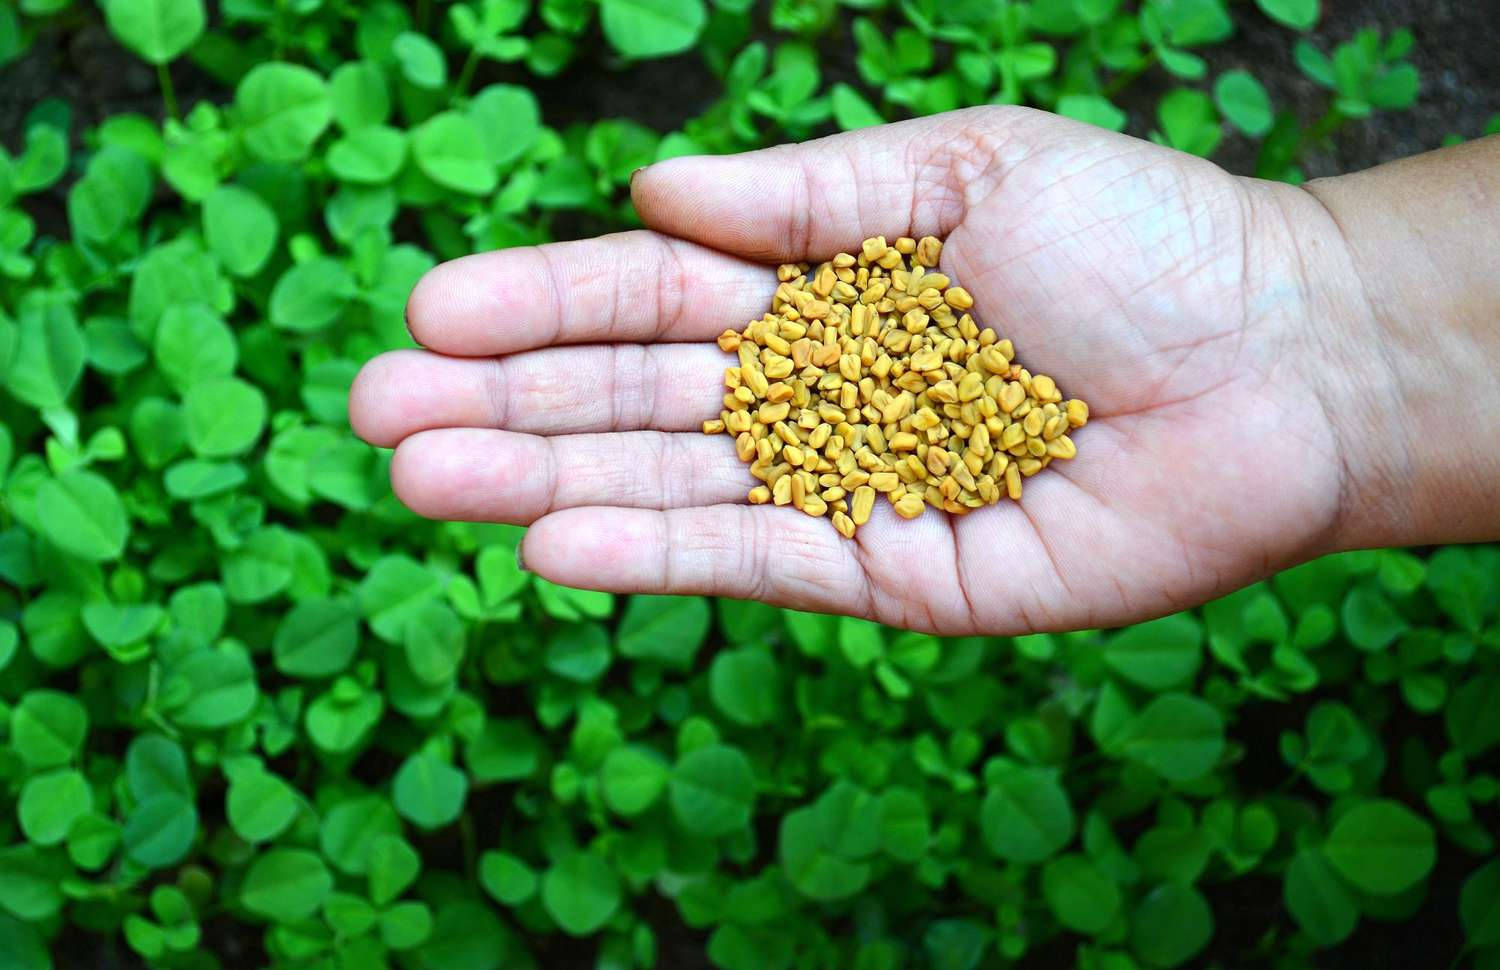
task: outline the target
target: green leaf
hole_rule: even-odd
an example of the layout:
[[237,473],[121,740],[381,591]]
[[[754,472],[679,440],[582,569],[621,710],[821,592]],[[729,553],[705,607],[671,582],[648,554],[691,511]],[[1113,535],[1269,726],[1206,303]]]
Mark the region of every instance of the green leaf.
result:
[[743,649],[723,651],[716,655],[709,672],[709,691],[714,704],[733,722],[750,727],[768,723],[777,716],[779,709],[780,675],[776,663],[764,648],[748,647]]
[[332,144],[327,155],[329,170],[337,177],[345,181],[361,184],[379,184],[390,181],[398,174],[406,158],[406,136],[399,130],[381,125],[371,125],[352,131]]
[[468,781],[463,772],[430,753],[419,753],[408,757],[394,777],[392,792],[394,804],[401,815],[420,828],[431,829],[440,828],[455,821],[461,813],[468,789]]
[[395,37],[391,45],[391,51],[404,77],[414,86],[429,90],[439,89],[446,83],[447,75],[446,64],[442,49],[425,35],[407,30]]
[[1222,131],[1213,103],[1205,93],[1186,88],[1178,88],[1168,93],[1158,104],[1157,115],[1167,145],[1176,149],[1205,157],[1212,154],[1222,137]]
[[440,593],[438,579],[430,570],[406,556],[395,555],[381,558],[373,564],[357,591],[357,600],[362,614],[376,635],[387,642],[403,643],[407,626],[429,601]]
[[[32,845],[14,845],[0,850],[0,909],[24,921],[41,922],[53,918],[62,907],[63,899],[60,886],[66,874],[66,867],[56,850],[46,851]],[[0,935],[0,944],[6,939]]]
[[931,837],[931,821],[926,803],[916,791],[899,787],[890,789],[880,795],[879,808],[881,848],[890,856],[904,862],[917,862],[927,853]]
[[1283,893],[1288,911],[1305,933],[1321,946],[1332,946],[1348,938],[1358,923],[1359,913],[1354,900],[1317,848],[1307,847],[1297,852],[1286,871]]
[[1399,803],[1388,799],[1372,799],[1357,804],[1344,813],[1335,824],[1323,846],[1323,853],[1334,869],[1354,886],[1364,892],[1379,896],[1395,895],[1420,882],[1432,869],[1436,860],[1435,832],[1430,824]]
[[530,89],[516,85],[496,84],[488,86],[476,94],[465,108],[466,113],[477,125],[491,162],[498,166],[506,166],[525,155],[537,142],[542,130],[540,109],[536,97]]
[[254,669],[244,649],[235,643],[217,647],[205,647],[193,652],[171,667],[162,682],[160,704],[174,723],[185,728],[212,729],[227,727],[242,720],[251,713],[259,695]]
[[1042,873],[1042,890],[1049,907],[1062,925],[1076,932],[1095,935],[1103,932],[1116,920],[1122,901],[1118,886],[1111,877],[1084,855],[1072,854],[1052,859]]
[[1125,757],[1140,763],[1165,779],[1176,782],[1188,782],[1203,777],[1216,766],[1225,746],[1223,717],[1216,708],[1199,698],[1179,693],[1160,695],[1122,728],[1118,743]]
[[398,835],[384,834],[371,841],[367,862],[368,878],[371,901],[378,906],[384,906],[397,898],[414,882],[421,870],[421,859],[414,848]]
[[319,846],[324,857],[338,869],[352,876],[362,876],[367,873],[373,850],[382,836],[401,834],[401,822],[396,812],[383,797],[376,795],[361,795],[347,798],[335,805],[324,814],[319,835]]
[[621,655],[632,659],[657,661],[676,667],[690,666],[709,629],[711,618],[708,602],[700,597],[685,597],[638,595],[630,598],[618,627],[616,644]]
[[124,648],[143,641],[161,626],[165,613],[159,605],[147,603],[117,604],[104,600],[87,603],[82,610],[82,620],[89,633],[100,645],[110,649]]
[[332,104],[327,84],[320,75],[306,67],[283,63],[262,63],[251,69],[240,82],[236,91],[235,106],[245,145],[254,154],[268,162],[293,162],[304,158],[332,119]]
[[163,314],[156,329],[154,348],[158,368],[176,390],[183,393],[201,380],[229,377],[233,372],[238,358],[238,348],[233,333],[221,318],[200,303],[169,307]]
[[273,654],[276,668],[289,677],[318,678],[331,676],[345,669],[356,653],[359,641],[358,615],[352,603],[344,599],[315,598],[298,603],[284,617],[278,627],[273,642]]
[[289,330],[306,333],[323,329],[336,321],[357,292],[357,286],[352,272],[340,262],[326,257],[316,257],[291,267],[279,278],[271,294],[269,317],[273,325]]
[[448,189],[474,195],[486,195],[494,191],[499,182],[498,171],[487,150],[484,137],[475,121],[465,115],[449,111],[435,115],[413,131],[412,152],[418,168],[435,183]]
[[427,905],[419,901],[406,901],[390,907],[380,914],[380,935],[385,944],[394,950],[408,950],[420,944],[430,937],[433,925],[432,913]]
[[227,796],[226,810],[229,823],[233,831],[248,842],[263,842],[275,839],[290,825],[297,814],[299,805],[296,793],[286,781],[267,771],[257,769],[240,772],[232,777]]
[[641,814],[657,802],[666,787],[672,772],[664,760],[652,750],[639,746],[628,745],[614,748],[605,758],[600,769],[600,790],[605,803],[612,811],[627,817]]
[[1495,715],[1500,709],[1500,673],[1491,672],[1467,680],[1457,688],[1450,703],[1445,708],[1445,721],[1449,738],[1458,749],[1470,758],[1479,757],[1500,743],[1500,718]]
[[65,840],[75,820],[93,809],[93,793],[86,778],[76,770],[62,769],[30,777],[22,788],[17,809],[21,829],[28,841],[41,846],[51,846]]
[[142,799],[129,814],[122,833],[122,843],[125,853],[131,860],[149,868],[164,868],[177,864],[188,854],[198,833],[198,821],[194,804],[184,795],[173,792],[163,792]]
[[589,683],[601,676],[608,667],[612,658],[608,631],[598,623],[568,624],[555,632],[547,645],[545,663],[548,670],[561,677],[580,683]]
[[184,413],[187,443],[197,455],[208,458],[227,457],[243,453],[254,446],[263,431],[267,415],[266,398],[259,388],[236,377],[222,377],[203,380],[193,384],[184,395]]
[[1074,813],[1067,795],[1052,771],[1040,768],[1006,766],[994,772],[980,810],[980,824],[986,845],[995,855],[1014,862],[1031,863],[1039,862],[1056,853],[1071,841],[1075,830]]
[[304,849],[276,848],[256,858],[251,864],[239,889],[239,898],[242,905],[253,914],[279,923],[289,923],[308,918],[315,913],[333,889],[333,877],[318,854]]
[[38,300],[23,307],[19,316],[15,347],[10,356],[8,373],[0,366],[0,374],[6,374],[6,387],[17,400],[38,410],[65,406],[83,371],[85,354],[85,343],[73,311],[67,304],[49,300]]
[[1474,871],[1465,882],[1460,893],[1459,908],[1461,918],[1470,948],[1476,948],[1500,945],[1500,860],[1494,860]]
[[1104,650],[1104,662],[1123,678],[1142,687],[1159,691],[1182,685],[1193,677],[1202,663],[1202,627],[1191,614],[1180,613],[1132,626],[1111,638]]
[[1320,15],[1319,0],[1256,0],[1258,7],[1271,19],[1295,30],[1307,30],[1316,25]]
[[574,852],[547,870],[541,883],[541,898],[543,907],[564,932],[574,936],[589,936],[603,927],[613,916],[620,906],[623,892],[617,874],[603,859],[589,852]]
[[108,480],[92,472],[73,469],[54,479],[46,479],[36,492],[36,514],[42,533],[63,551],[89,561],[105,561],[120,558],[131,530],[120,497]]
[[707,14],[703,0],[601,0],[601,22],[606,37],[617,50],[628,57],[644,58],[664,56],[685,51],[696,42],[707,21]]
[[1346,635],[1355,646],[1368,651],[1381,650],[1388,646],[1408,628],[1408,624],[1394,609],[1382,593],[1372,586],[1359,585],[1350,590],[1344,601],[1341,613]]
[[1131,949],[1148,966],[1166,968],[1180,966],[1202,951],[1213,936],[1214,924],[1212,911],[1200,893],[1190,887],[1169,883],[1157,887],[1147,894],[1136,908],[1131,919]]
[[1220,75],[1214,85],[1214,99],[1219,109],[1228,120],[1246,134],[1257,137],[1262,136],[1269,132],[1274,122],[1274,115],[1269,96],[1259,81],[1247,71],[1231,70]]
[[517,906],[532,898],[536,893],[539,881],[534,871],[519,858],[503,852],[491,850],[486,852],[480,857],[479,878],[482,886],[498,901],[507,906]]
[[677,821],[687,831],[705,837],[720,837],[739,831],[749,824],[755,796],[755,778],[749,760],[736,748],[719,744],[709,744],[691,751],[680,758],[673,769],[669,785],[670,803]]
[[108,0],[105,11],[110,30],[123,44],[151,64],[166,64],[186,50],[202,35],[207,20],[202,0]]
[[841,129],[845,131],[882,124],[885,120],[876,108],[872,105],[854,88],[841,82],[834,85],[831,91],[831,102],[835,120]]
[[788,812],[782,819],[778,838],[779,860],[788,880],[806,897],[819,901],[835,901],[853,896],[868,884],[872,867],[867,863],[843,857],[838,851],[837,841],[841,833],[831,830],[815,805]]
[[202,216],[204,235],[210,249],[228,272],[239,277],[254,276],[265,266],[274,250],[279,228],[275,211],[253,192],[233,185],[217,186],[204,200]]
[[1056,109],[1058,114],[1114,131],[1123,131],[1128,120],[1128,115],[1103,96],[1086,94],[1073,94],[1060,97]]
[[385,124],[390,115],[389,91],[384,74],[378,65],[367,61],[342,63],[333,73],[330,79],[330,95],[334,120],[347,132],[368,126]]

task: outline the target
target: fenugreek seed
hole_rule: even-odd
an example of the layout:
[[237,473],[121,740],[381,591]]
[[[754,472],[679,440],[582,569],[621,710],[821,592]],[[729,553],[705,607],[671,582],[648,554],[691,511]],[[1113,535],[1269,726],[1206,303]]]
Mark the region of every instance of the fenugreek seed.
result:
[[854,489],[851,514],[854,524],[862,525],[867,522],[872,512],[877,491],[872,485],[864,485]]
[[785,506],[790,504],[793,476],[784,474],[773,481],[772,488],[772,495],[775,506]]
[[913,519],[921,515],[925,507],[925,503],[922,498],[914,494],[908,494],[894,503],[894,509],[899,516],[906,519]]
[[972,308],[974,304],[973,298],[966,289],[960,286],[951,286],[945,291],[944,298],[946,303],[953,308],[960,311]]
[[973,296],[938,269],[942,244],[934,237],[887,241],[877,236],[862,243],[857,255],[843,253],[821,264],[790,263],[779,266],[771,310],[739,331],[726,331],[715,341],[739,363],[725,370],[723,411],[702,423],[705,433],[729,432],[757,484],[749,493],[752,504],[792,505],[810,515],[831,517],[839,534],[849,537],[869,518],[876,494],[883,494],[909,518],[929,504],[955,516],[1020,492],[1022,479],[1077,451],[1065,432],[1087,421],[1088,407],[1079,400],[1064,401],[1049,377],[1031,374],[1016,362],[1013,345],[973,319]]

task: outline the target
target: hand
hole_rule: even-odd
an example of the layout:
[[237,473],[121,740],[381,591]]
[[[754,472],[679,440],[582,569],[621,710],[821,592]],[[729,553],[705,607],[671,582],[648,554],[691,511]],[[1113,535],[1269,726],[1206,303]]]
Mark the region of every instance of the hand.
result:
[[[999,634],[1124,624],[1196,604],[1331,547],[1341,515],[1341,445],[1308,368],[1306,255],[1337,240],[1337,227],[1312,195],[1291,187],[1234,178],[1205,160],[1024,108],[979,108],[736,156],[669,159],[637,173],[633,201],[649,230],[472,256],[438,266],[416,286],[407,311],[412,336],[427,349],[389,352],[366,365],[351,391],[351,423],[365,440],[395,449],[390,472],[396,494],[425,517],[531,524],[523,544],[525,567],[561,584],[614,591],[727,595],[951,634]],[[1026,480],[1024,496],[956,518],[929,508],[917,521],[900,520],[883,500],[852,542],[794,509],[745,504],[753,480],[726,437],[700,434],[700,422],[718,414],[726,356],[711,341],[727,327],[739,328],[768,309],[778,262],[825,259],[872,235],[945,237],[941,268],[975,296],[975,319],[1014,340],[1019,360],[1090,404],[1092,419],[1075,437],[1079,455]]]

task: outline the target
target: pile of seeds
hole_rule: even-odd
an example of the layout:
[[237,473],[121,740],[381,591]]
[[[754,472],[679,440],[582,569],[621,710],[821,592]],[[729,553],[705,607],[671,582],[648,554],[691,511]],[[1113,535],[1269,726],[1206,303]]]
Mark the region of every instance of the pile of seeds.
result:
[[790,505],[812,516],[831,515],[835,529],[848,538],[869,519],[878,492],[886,496],[900,517],[920,516],[927,504],[955,515],[1022,494],[1022,481],[1057,459],[1071,459],[1077,451],[1067,432],[1086,424],[1089,407],[1080,399],[1065,400],[1050,377],[1031,373],[1015,362],[1013,345],[973,320],[971,295],[937,270],[942,243],[935,237],[886,239],[865,239],[858,255],[842,253],[812,269],[806,264],[780,265],[771,311],[739,332],[727,330],[716,341],[724,351],[738,353],[739,366],[727,368],[721,417],[704,422],[703,432],[733,434],[738,455],[762,483],[749,490],[750,503]]

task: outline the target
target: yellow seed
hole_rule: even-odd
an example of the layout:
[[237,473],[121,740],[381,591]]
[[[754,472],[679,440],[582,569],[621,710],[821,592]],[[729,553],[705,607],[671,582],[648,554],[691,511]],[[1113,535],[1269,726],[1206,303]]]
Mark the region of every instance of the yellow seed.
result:
[[702,431],[706,434],[718,434],[724,432],[725,428],[725,422],[721,419],[705,420],[702,425]]
[[976,372],[967,372],[960,380],[957,386],[959,402],[968,402],[978,399],[984,392],[984,379],[982,375]]
[[773,424],[783,420],[790,414],[790,405],[786,402],[779,403],[766,403],[761,405],[757,412],[757,420],[765,424]]
[[1066,434],[1046,443],[1046,454],[1051,457],[1062,459],[1073,459],[1076,455],[1076,445]]
[[870,475],[869,485],[878,492],[887,493],[894,491],[900,484],[899,476],[893,472],[875,472]]
[[934,267],[938,265],[940,258],[942,246],[941,241],[932,236],[925,236],[918,241],[913,256],[913,261],[918,265],[926,267]]
[[1020,500],[1022,492],[1022,486],[1021,475],[1017,464],[1011,462],[1006,468],[1004,475],[1007,495],[1013,500]]
[[1037,436],[1041,434],[1045,423],[1045,415],[1039,410],[1032,410],[1027,414],[1022,422],[1022,426],[1028,436]]
[[917,436],[910,432],[899,432],[889,438],[888,443],[890,450],[894,452],[908,452],[913,451],[917,448],[918,442]]
[[1015,463],[1023,477],[1029,477],[1041,470],[1042,464],[1037,458],[1026,457]]
[[828,511],[828,505],[822,498],[815,494],[810,494],[805,496],[802,503],[799,507],[806,514],[816,517],[825,515]]
[[1025,390],[1019,382],[1011,381],[1005,385],[999,397],[1000,409],[1009,414],[1013,412],[1025,401]]
[[1032,379],[1032,390],[1037,399],[1044,402],[1061,400],[1055,384],[1051,378],[1045,375],[1035,375]]
[[1067,402],[1065,409],[1069,424],[1075,429],[1086,425],[1089,415],[1088,405],[1083,401],[1078,399],[1072,399]]
[[789,504],[791,499],[792,475],[783,475],[774,481],[772,488],[773,503],[778,506],[784,506]]
[[856,527],[856,523],[847,515],[842,511],[834,511],[832,518],[835,529],[846,538],[852,539],[855,533]]
[[921,515],[925,506],[923,499],[914,494],[909,494],[894,503],[894,511],[904,519],[913,519]]
[[758,505],[765,504],[771,500],[771,490],[767,487],[763,485],[752,488],[749,492],[748,497],[748,501],[752,504]]
[[854,489],[851,516],[855,525],[862,525],[866,523],[873,509],[877,491],[872,485],[863,485]]
[[966,310],[972,308],[974,304],[973,298],[966,289],[960,286],[951,286],[946,290],[944,297],[947,304],[957,310]]

